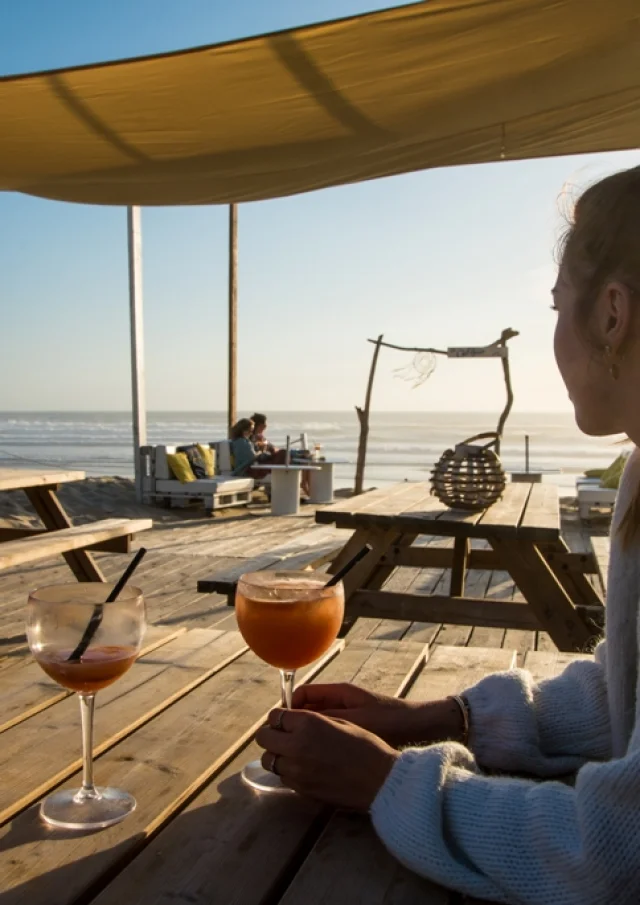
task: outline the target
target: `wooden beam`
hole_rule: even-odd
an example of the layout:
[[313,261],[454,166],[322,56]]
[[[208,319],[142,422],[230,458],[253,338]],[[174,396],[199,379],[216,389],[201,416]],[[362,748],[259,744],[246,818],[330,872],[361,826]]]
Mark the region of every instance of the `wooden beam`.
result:
[[[382,559],[382,564],[418,568],[452,568],[453,558],[453,550],[449,548],[425,547],[402,547],[394,545]],[[570,573],[597,574],[598,569],[594,555],[590,553],[554,552],[543,550],[546,559],[549,564]],[[489,549],[470,549],[466,568],[487,570],[506,569],[505,563],[498,553]]]
[[238,258],[238,213],[236,204],[230,204],[229,209],[229,268],[228,291],[228,398],[227,411],[229,432],[237,420],[237,309],[238,305],[237,284]]
[[450,581],[450,593],[452,597],[461,597],[464,592],[464,588],[466,573],[468,566],[468,558],[470,545],[468,538],[459,537],[455,539],[454,544],[451,576]]
[[[514,629],[539,630],[543,628],[531,607],[523,603],[467,597],[457,598],[441,595],[422,595],[363,589],[353,593],[346,607],[346,615],[350,622],[359,617],[405,621],[427,622]],[[596,625],[601,618],[602,607],[575,607],[577,617],[585,620],[585,627],[591,620]]]
[[143,322],[142,246],[141,233],[141,211],[139,207],[128,206],[127,213],[130,329],[132,397],[132,414],[136,500],[140,503],[143,499],[143,478],[140,448],[147,445],[145,370]]
[[603,606],[603,600],[596,590],[583,573],[578,573],[569,569],[563,560],[554,558],[559,553],[559,557],[570,555],[569,548],[563,538],[559,538],[552,551],[548,551],[543,545],[539,548],[554,574],[569,596],[574,604],[580,604],[588,606]]
[[480,520],[482,513],[466,512],[464,518],[451,510],[445,511],[436,519],[429,519],[417,512],[407,512],[395,514],[392,523],[387,513],[348,511],[338,510],[336,506],[316,511],[315,520],[317,524],[334,524],[337,528],[354,529],[361,527],[380,527],[386,529],[392,528],[398,532],[412,533],[418,535],[427,535],[477,538],[491,541],[495,537],[513,538],[539,544],[557,540],[559,531],[551,527],[521,526],[517,528],[513,526],[488,525],[484,526]]
[[354,493],[357,495],[363,493],[364,476],[369,428],[369,420],[373,383],[383,335],[382,333],[376,342],[371,364],[366,393],[364,410],[356,405],[356,410],[360,426],[360,433],[357,458]]
[[589,651],[594,640],[594,632],[577,612],[571,599],[540,551],[535,545],[498,538],[491,538],[491,544],[507,561],[507,569],[537,617],[543,629],[547,631],[558,648],[565,651]]
[[[49,487],[32,487],[24,490],[28,499],[46,528],[50,531],[55,531],[73,527],[70,520],[55,494]],[[61,552],[66,562],[79,581],[95,581],[104,582],[106,579],[91,554],[82,549]]]
[[471,625],[504,628],[538,630],[541,626],[532,610],[526,604],[479,598],[454,598],[443,595],[422,596],[414,594],[383,591],[358,590],[351,597],[347,605],[347,615],[350,620],[359,617],[367,617],[379,619]]
[[[110,539],[94,545],[87,545],[86,549],[96,552],[127,553],[131,550],[131,536],[125,536]],[[52,532],[46,529],[16,528],[6,528],[0,527],[0,543],[15,540],[19,540],[31,537],[45,537]],[[0,545],[0,556],[2,553],[2,548]]]
[[48,533],[46,529],[20,528],[16,528],[0,527],[0,542],[8,541],[41,535]]

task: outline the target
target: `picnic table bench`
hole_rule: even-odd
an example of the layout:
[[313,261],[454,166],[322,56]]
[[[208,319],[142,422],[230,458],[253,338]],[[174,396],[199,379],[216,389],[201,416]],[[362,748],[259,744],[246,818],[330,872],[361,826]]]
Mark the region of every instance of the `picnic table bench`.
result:
[[62,555],[79,581],[105,581],[102,572],[88,550],[107,552],[129,552],[133,535],[152,528],[152,519],[135,519],[113,518],[95,521],[88,524],[73,526],[56,493],[59,484],[83,479],[85,475],[80,471],[57,472],[40,472],[32,470],[0,468],[0,491],[23,490],[43,524],[45,528],[0,527],[0,571],[56,556]]
[[[355,497],[316,512],[316,522],[354,530],[352,536],[329,567],[330,573],[338,570],[367,543],[372,550],[344,580],[348,619],[368,617],[547,631],[560,650],[572,651],[590,649],[604,622],[603,600],[586,576],[599,570],[593,553],[572,553],[561,535],[558,490],[554,485],[518,483],[508,484],[500,501],[479,512],[449,509],[432,495],[430,484],[405,482]],[[381,590],[396,566],[451,568],[450,594],[430,596]],[[527,602],[492,600],[465,596],[466,573],[470,569],[498,569],[507,571]],[[440,539],[451,546],[423,546],[420,541],[426,536]]]
[[344,543],[333,529],[328,530],[317,527],[277,546],[265,553],[250,559],[243,559],[197,582],[197,590],[201,593],[216,593],[227,596],[229,605],[234,605],[237,582],[241,574],[275,568],[291,570],[317,569],[331,561],[342,547]]
[[[0,776],[0,888],[4,905],[143,905],[170,901],[199,905],[311,905],[327,901],[339,905],[381,905],[386,902],[455,905],[461,898],[409,872],[389,855],[374,834],[368,818],[336,812],[294,795],[263,797],[243,785],[238,774],[245,763],[259,755],[252,737],[278,699],[278,673],[248,652],[239,633],[200,629],[163,634],[156,634],[130,672],[96,696],[95,774],[97,783],[119,786],[137,796],[137,810],[123,822],[103,831],[86,834],[55,831],[39,822],[38,802],[55,787],[80,785],[80,727],[77,701],[49,680],[28,657],[0,671]],[[354,681],[376,692],[429,700],[451,694],[497,670],[508,669],[515,661],[515,653],[506,649],[427,647],[415,642],[373,641],[345,643],[339,640],[325,657],[300,673],[300,681]],[[524,665],[540,678],[556,674],[573,656],[555,652],[528,652]]]

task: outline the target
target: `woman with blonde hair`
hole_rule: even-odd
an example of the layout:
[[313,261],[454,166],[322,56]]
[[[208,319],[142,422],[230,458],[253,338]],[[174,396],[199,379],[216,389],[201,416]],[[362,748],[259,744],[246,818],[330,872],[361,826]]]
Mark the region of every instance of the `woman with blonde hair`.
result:
[[640,898],[640,646],[638,613],[640,597],[640,288],[640,166],[605,178],[583,192],[564,240],[552,307],[557,314],[554,347],[557,364],[574,406],[577,425],[588,435],[626,434],[635,445],[622,477],[612,526],[605,641],[597,647],[594,660],[575,661],[558,677],[537,683],[522,669],[491,676],[453,698],[420,704],[377,696],[351,685],[303,685],[294,696],[294,711],[274,711],[257,738],[265,750],[262,763],[298,792],[333,805],[370,812],[374,828],[389,850],[413,871],[468,895],[514,905],[637,905]]

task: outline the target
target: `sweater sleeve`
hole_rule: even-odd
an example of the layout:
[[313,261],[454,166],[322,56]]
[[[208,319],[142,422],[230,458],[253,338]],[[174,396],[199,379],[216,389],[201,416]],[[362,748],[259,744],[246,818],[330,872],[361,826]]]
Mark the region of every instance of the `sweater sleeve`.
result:
[[605,901],[623,905],[637,905],[640,895],[640,754],[637,750],[620,759],[585,765],[578,773],[575,788],[556,781],[545,782],[479,775],[472,753],[456,743],[445,743],[422,749],[407,749],[399,758],[373,804],[371,814],[376,831],[392,854],[414,872],[464,893],[492,901],[522,905],[602,905]]
[[536,684],[529,673],[519,670],[491,675],[463,693],[468,702],[470,711],[470,734],[469,745],[478,763],[486,769],[525,773],[541,777],[559,776],[575,771],[587,761],[602,761],[611,757],[611,732],[605,672],[605,646],[603,642],[596,651],[595,660],[576,661],[568,666],[560,676]]

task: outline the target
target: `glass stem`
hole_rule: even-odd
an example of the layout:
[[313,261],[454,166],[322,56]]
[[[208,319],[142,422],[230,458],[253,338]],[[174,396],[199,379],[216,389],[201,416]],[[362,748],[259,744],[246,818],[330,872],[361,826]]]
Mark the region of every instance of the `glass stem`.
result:
[[82,730],[83,764],[83,771],[82,786],[76,796],[76,801],[81,801],[100,797],[93,780],[93,731],[95,694],[79,694]]
[[292,698],[294,687],[295,671],[280,670],[282,701],[282,707],[286,709],[292,709]]

